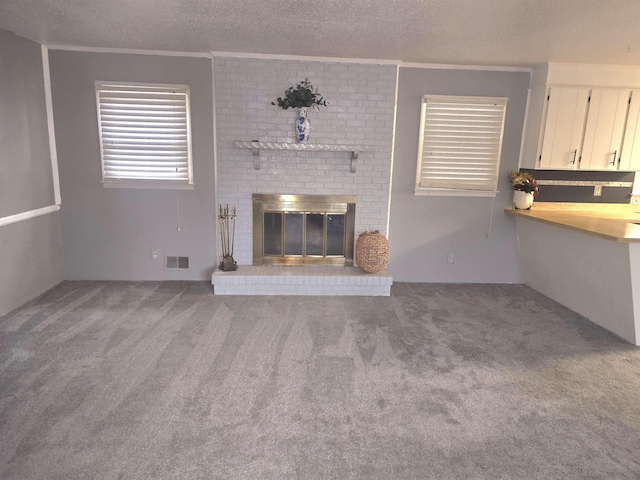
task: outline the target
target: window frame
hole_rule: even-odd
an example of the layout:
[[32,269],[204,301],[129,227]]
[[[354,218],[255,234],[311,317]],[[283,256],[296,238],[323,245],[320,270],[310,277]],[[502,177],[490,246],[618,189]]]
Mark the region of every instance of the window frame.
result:
[[[181,84],[166,84],[138,82],[95,81],[96,109],[98,124],[99,143],[101,167],[101,182],[104,188],[164,189],[189,190],[194,189],[191,120],[190,93],[190,86]],[[174,90],[178,91],[180,95],[184,95],[185,100],[185,113],[184,117],[186,138],[186,163],[187,173],[186,178],[181,179],[173,178],[164,179],[154,178],[117,178],[105,176],[105,150],[102,109],[101,108],[100,93],[109,87],[129,87],[133,89],[152,91],[165,90],[165,91]]]
[[[418,196],[425,195],[448,196],[493,197],[498,193],[497,189],[504,137],[504,129],[506,120],[508,97],[474,96],[442,95],[427,95],[422,96],[416,174],[414,195]],[[452,104],[464,102],[470,102],[478,104],[497,105],[502,105],[502,119],[496,155],[494,160],[495,164],[493,183],[490,188],[484,188],[472,189],[460,184],[460,188],[448,186],[422,185],[423,166],[429,159],[424,153],[426,120],[429,101],[442,103],[448,101]]]

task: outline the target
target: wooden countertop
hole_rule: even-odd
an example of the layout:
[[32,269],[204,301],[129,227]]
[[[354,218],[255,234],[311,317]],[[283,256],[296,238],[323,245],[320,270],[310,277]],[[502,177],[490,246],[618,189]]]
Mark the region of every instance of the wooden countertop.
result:
[[640,225],[635,224],[640,222],[640,205],[614,204],[595,204],[548,202],[534,203],[530,210],[505,209],[505,213],[538,221],[586,233],[619,242],[640,242]]

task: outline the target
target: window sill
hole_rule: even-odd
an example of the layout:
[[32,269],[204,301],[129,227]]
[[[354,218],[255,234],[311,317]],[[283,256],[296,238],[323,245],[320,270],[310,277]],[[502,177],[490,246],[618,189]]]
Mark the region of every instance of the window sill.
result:
[[113,181],[102,182],[103,188],[119,188],[142,189],[158,189],[181,190],[194,190],[194,184],[179,183],[160,181],[161,182],[151,181],[121,181],[117,182]]
[[444,196],[467,197],[495,197],[498,192],[496,191],[488,191],[466,190],[445,189],[431,188],[423,188],[414,190],[414,195],[419,196]]

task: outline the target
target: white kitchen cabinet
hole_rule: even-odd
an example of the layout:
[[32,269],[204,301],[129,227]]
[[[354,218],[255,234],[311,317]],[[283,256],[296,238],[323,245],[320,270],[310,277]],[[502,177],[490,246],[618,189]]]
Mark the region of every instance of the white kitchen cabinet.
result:
[[640,171],[640,90],[632,90],[630,99],[626,125],[621,154],[619,158],[619,170],[631,170]]
[[563,169],[640,171],[640,66],[622,66],[554,63],[540,64],[532,69],[529,96],[519,164],[520,168],[539,169]]
[[552,87],[547,90],[546,109],[543,113],[543,129],[536,168],[549,169],[575,169],[579,167],[579,156],[588,103],[589,88],[559,87]]
[[629,103],[630,89],[591,89],[590,98],[581,152],[579,160],[579,168],[585,170],[619,170],[619,160],[622,148],[622,142]]
[[[543,108],[532,109],[528,121],[534,122],[526,127],[521,167],[541,169],[620,170],[640,169],[640,91],[638,89],[634,105],[629,105],[630,89],[553,86],[545,89],[544,97],[540,98],[540,92],[532,92],[531,101],[543,101]],[[537,136],[537,144],[531,140]],[[626,141],[623,149],[623,137]]]

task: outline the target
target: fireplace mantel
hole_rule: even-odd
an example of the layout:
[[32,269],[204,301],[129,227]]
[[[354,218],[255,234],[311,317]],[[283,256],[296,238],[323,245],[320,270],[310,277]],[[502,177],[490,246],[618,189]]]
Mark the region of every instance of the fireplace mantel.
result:
[[322,151],[345,152],[351,152],[351,157],[350,172],[355,174],[359,152],[376,152],[378,147],[370,145],[325,144],[300,143],[284,142],[266,142],[244,141],[236,141],[235,146],[239,148],[252,150],[254,158],[254,170],[260,170],[260,150],[280,150],[303,151]]

